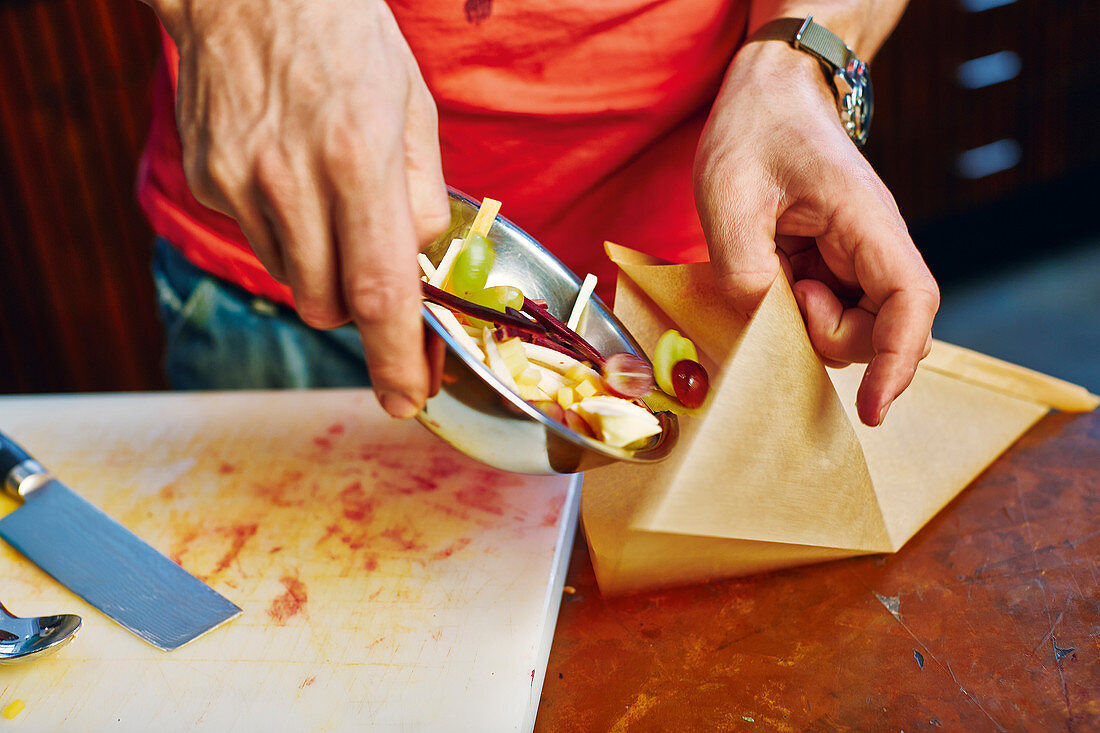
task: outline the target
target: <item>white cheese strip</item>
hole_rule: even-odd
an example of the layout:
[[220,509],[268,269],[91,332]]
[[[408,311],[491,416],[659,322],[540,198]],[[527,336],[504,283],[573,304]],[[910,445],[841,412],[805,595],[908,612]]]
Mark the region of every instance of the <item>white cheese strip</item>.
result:
[[514,391],[519,392],[519,389],[516,383],[499,352],[495,341],[489,328],[485,327],[482,334],[482,343],[484,347],[487,358],[486,363],[494,373],[504,384],[507,387]]
[[424,274],[430,282],[431,278],[435,275],[436,269],[432,264],[429,258],[423,253],[418,253],[417,260]]
[[426,306],[440,321],[452,336],[480,361],[485,361],[485,356],[477,342],[468,335],[461,324],[450,310],[443,306],[429,302],[425,302]]
[[578,293],[578,295],[566,324],[569,329],[575,332],[584,309],[589,301],[597,283],[597,277],[589,272],[586,276]]
[[524,342],[523,347],[528,360],[536,364],[547,367],[561,373],[565,372],[575,367],[579,367],[587,374],[598,379],[599,373],[581,362],[567,355],[544,346]]
[[462,248],[463,240],[459,238],[453,239],[447,251],[441,259],[439,265],[429,280],[429,284],[437,287],[442,288],[449,274],[454,262]]

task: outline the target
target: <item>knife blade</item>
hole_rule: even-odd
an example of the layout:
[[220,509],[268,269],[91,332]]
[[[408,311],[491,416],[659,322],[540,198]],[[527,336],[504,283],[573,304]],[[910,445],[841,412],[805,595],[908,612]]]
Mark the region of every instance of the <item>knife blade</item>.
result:
[[242,610],[59,481],[12,439],[0,431],[0,476],[4,476],[3,491],[24,504],[0,520],[0,537],[74,593],[147,642],[169,652],[239,615]]

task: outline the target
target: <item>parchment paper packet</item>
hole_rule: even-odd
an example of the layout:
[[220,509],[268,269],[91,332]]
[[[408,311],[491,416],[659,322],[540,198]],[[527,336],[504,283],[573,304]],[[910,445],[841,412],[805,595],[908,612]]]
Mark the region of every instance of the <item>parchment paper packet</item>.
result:
[[826,370],[813,350],[788,282],[780,276],[750,320],[738,315],[719,294],[709,264],[672,265],[610,243],[607,252],[620,268],[614,311],[649,354],[663,330],[674,327],[694,341],[712,378],[711,397],[704,415],[681,418],[681,437],[673,456],[649,467],[617,463],[585,474],[581,514],[601,592],[612,595],[708,580],[863,554],[896,551],[1050,408],[1081,412],[1094,409],[1100,400],[1080,387],[938,341],[906,391],[892,406],[882,426],[870,429],[860,424],[853,405],[864,365]]

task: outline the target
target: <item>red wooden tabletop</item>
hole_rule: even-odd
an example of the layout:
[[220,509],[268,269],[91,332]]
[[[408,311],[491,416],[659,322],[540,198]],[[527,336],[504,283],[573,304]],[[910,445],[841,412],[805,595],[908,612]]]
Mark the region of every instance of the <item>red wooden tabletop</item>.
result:
[[578,539],[567,581],[536,725],[536,731],[897,730],[1100,730],[1100,411],[1085,415],[1049,414],[896,554],[871,556],[625,598],[604,599],[597,590],[585,542]]

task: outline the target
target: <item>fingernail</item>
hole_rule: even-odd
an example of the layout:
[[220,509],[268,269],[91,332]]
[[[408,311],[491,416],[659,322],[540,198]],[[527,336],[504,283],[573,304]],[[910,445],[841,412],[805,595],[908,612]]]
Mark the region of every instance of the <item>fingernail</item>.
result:
[[888,403],[882,407],[879,414],[878,419],[878,425],[882,424],[885,417],[890,406],[890,403]]
[[392,392],[381,393],[379,399],[382,406],[385,411],[394,418],[407,419],[415,417],[419,413],[419,408],[408,398],[400,393]]

